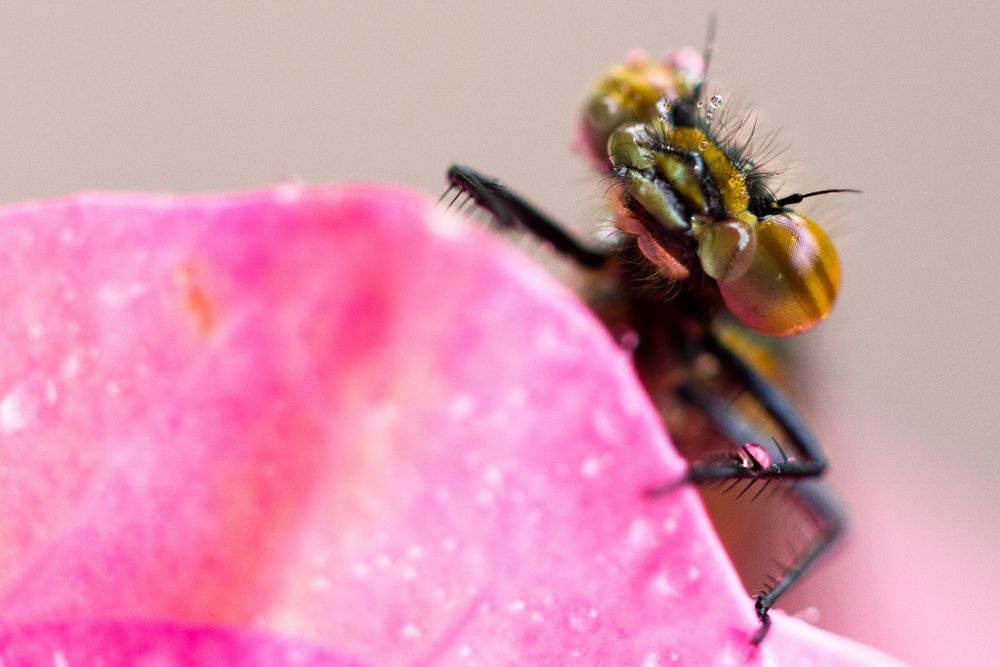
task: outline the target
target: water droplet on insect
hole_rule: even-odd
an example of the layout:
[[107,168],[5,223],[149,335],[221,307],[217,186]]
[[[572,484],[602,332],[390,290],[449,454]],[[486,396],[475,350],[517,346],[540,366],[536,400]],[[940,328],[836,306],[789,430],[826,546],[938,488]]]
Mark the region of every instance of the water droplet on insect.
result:
[[712,109],[716,109],[722,106],[724,99],[721,95],[715,93],[710,100],[710,106]]
[[699,109],[703,109],[704,107],[705,106],[703,101],[698,101],[696,105],[696,108]]
[[749,469],[758,467],[763,468],[768,468],[771,464],[771,457],[767,450],[761,446],[753,443],[746,443],[739,454],[742,466]]
[[698,148],[699,152],[703,152],[707,149],[709,145],[709,141],[703,141],[699,143]]
[[670,98],[662,97],[655,103],[655,109],[659,118],[665,121],[669,120],[669,115],[674,103]]

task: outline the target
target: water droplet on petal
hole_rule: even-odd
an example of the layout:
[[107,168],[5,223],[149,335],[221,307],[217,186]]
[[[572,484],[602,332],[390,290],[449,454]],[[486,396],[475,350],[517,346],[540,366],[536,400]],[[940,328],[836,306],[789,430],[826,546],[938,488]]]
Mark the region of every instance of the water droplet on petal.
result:
[[568,620],[570,628],[574,631],[580,633],[584,633],[592,630],[597,626],[598,613],[595,607],[581,606],[571,610],[568,615]]

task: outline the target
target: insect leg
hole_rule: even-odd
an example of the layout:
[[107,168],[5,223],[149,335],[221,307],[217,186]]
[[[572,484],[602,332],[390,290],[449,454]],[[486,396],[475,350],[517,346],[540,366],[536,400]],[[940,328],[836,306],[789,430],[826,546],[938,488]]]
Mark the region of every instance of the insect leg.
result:
[[[711,391],[694,382],[684,383],[678,389],[679,396],[702,411],[715,425],[719,432],[738,448],[736,453],[692,463],[686,476],[680,483],[731,479],[774,480],[782,478],[794,480],[818,476],[825,470],[826,462],[818,441],[788,402],[768,381],[745,361],[712,336],[707,336],[704,348],[716,357],[722,369],[774,419],[802,455],[802,461],[788,457],[781,445],[775,441],[782,459],[774,462],[762,460],[749,443],[759,440],[759,432],[747,424],[720,393]],[[835,541],[842,532],[845,524],[844,514],[838,504],[822,486],[806,480],[789,488],[788,495],[810,519],[816,529],[816,534],[784,569],[779,579],[766,589],[755,596],[755,610],[762,624],[752,640],[756,644],[762,640],[770,627],[769,611],[779,598],[797,582]],[[678,482],[649,491],[654,495],[660,495],[678,487]]]
[[[697,483],[715,480],[736,479],[754,479],[773,480],[781,478],[799,479],[819,476],[825,471],[827,463],[818,440],[788,401],[759,373],[744,360],[712,336],[708,336],[704,348],[715,356],[722,368],[746,394],[754,398],[785,432],[802,456],[789,458],[776,440],[774,441],[782,456],[781,460],[769,462],[765,465],[739,456],[719,457],[692,463],[684,481]],[[760,433],[745,422],[740,415],[731,409],[729,400],[717,391],[708,390],[701,384],[693,381],[681,384],[677,391],[680,398],[703,412],[726,438],[739,447],[759,440]]]
[[491,213],[502,227],[513,229],[525,229],[551,245],[554,249],[570,258],[585,268],[599,268],[605,264],[610,255],[586,247],[567,234],[561,226],[526,200],[495,179],[485,176],[469,167],[455,164],[448,169],[447,176],[450,186],[470,196],[475,203]]
[[766,590],[755,596],[755,610],[762,623],[752,640],[757,645],[766,634],[770,624],[768,612],[780,597],[792,587],[841,536],[846,524],[844,511],[828,489],[816,482],[802,482],[789,489],[789,495],[812,519],[817,531],[815,536],[785,569],[778,580]]

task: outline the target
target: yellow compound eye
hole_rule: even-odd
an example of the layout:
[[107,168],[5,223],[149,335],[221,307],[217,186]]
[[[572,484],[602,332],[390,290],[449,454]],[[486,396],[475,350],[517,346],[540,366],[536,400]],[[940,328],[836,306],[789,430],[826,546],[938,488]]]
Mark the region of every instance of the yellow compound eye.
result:
[[[827,317],[836,298],[840,279],[839,262],[833,245],[826,233],[811,220],[792,212],[763,217],[752,229],[756,242],[756,251],[741,275],[733,279],[725,270],[717,283],[726,306],[738,320],[753,330],[772,336],[794,335],[809,329]],[[724,249],[733,246],[729,241],[720,241],[715,244]],[[728,269],[730,262],[720,264]]]

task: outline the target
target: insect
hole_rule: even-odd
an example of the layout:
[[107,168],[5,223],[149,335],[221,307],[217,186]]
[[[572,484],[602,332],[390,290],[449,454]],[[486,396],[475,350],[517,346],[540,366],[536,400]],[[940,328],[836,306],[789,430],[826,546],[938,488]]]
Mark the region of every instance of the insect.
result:
[[[818,224],[790,208],[809,197],[848,190],[830,189],[778,197],[770,187],[771,175],[755,159],[751,136],[741,140],[745,122],[735,125],[722,121],[722,95],[704,100],[705,74],[714,43],[714,21],[702,54],[687,48],[656,60],[634,53],[600,77],[582,107],[579,133],[583,152],[610,180],[609,196],[616,236],[610,247],[591,247],[576,240],[552,218],[500,182],[461,164],[448,169],[449,188],[491,214],[502,228],[527,230],[591,273],[588,304],[632,351],[636,369],[682,452],[701,445],[702,455],[691,461],[684,480],[648,490],[650,498],[669,493],[680,484],[721,482],[760,494],[774,481],[796,481],[822,475],[827,463],[816,437],[765,375],[746,356],[753,336],[784,337],[806,331],[828,317],[841,282],[838,258],[831,240]],[[843,515],[822,486],[800,483],[781,486],[813,527],[813,537],[798,547],[781,572],[752,597],[760,626],[750,640],[759,644],[770,626],[769,610],[843,531]],[[723,449],[704,452],[705,441],[727,443]]]

